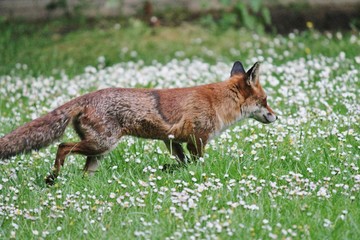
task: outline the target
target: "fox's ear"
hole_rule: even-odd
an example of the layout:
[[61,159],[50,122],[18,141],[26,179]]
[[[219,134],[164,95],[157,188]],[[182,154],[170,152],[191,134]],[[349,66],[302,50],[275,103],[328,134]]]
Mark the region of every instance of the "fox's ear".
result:
[[231,72],[231,76],[230,74],[231,78],[233,75],[240,74],[244,74],[245,72],[244,68],[241,62],[240,61],[236,61],[233,65]]
[[247,84],[250,85],[257,85],[259,81],[259,70],[260,64],[261,63],[257,62],[247,71],[246,76],[247,74]]

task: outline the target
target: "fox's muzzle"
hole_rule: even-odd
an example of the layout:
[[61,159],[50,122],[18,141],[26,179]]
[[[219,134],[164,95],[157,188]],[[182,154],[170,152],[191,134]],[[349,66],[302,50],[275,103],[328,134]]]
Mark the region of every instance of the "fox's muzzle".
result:
[[263,115],[263,119],[264,117],[265,122],[262,123],[271,123],[277,120],[279,118],[274,114],[269,112],[269,113]]

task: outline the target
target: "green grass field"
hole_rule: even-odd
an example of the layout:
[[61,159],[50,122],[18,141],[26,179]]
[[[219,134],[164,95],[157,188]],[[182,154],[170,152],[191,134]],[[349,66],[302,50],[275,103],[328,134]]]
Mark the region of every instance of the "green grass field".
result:
[[[245,30],[227,30],[205,29],[197,25],[183,25],[179,27],[148,28],[138,21],[133,21],[125,27],[115,22],[96,23],[90,28],[83,27],[67,32],[64,24],[58,21],[40,25],[16,23],[0,25],[0,136],[75,97],[93,90],[108,87],[149,87],[162,88],[192,86],[228,79],[233,61],[241,60],[247,69],[256,61],[262,61],[260,81],[268,94],[269,105],[278,113],[279,120],[272,125],[263,125],[252,120],[245,120],[235,125],[208,144],[204,158],[186,168],[169,173],[161,171],[161,165],[174,162],[162,142],[125,137],[114,150],[105,157],[94,177],[83,176],[81,169],[86,159],[80,156],[70,156],[66,161],[60,177],[54,186],[48,188],[43,180],[52,168],[58,142],[40,151],[0,161],[0,239],[271,239],[360,239],[360,173],[359,169],[360,153],[360,33],[319,33],[314,30],[301,33],[296,32],[285,35],[257,35]],[[74,133],[69,127],[62,141],[77,141]]]

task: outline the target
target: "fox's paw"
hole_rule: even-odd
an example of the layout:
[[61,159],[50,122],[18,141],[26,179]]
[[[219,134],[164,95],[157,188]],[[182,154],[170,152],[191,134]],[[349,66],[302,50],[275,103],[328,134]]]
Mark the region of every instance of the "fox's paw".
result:
[[57,175],[53,173],[52,173],[45,178],[45,183],[49,186],[55,185],[54,184],[57,177]]

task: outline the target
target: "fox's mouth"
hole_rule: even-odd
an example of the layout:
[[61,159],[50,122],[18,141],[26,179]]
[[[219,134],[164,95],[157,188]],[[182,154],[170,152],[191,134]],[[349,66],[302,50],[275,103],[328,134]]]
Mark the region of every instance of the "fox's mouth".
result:
[[[273,122],[277,120],[279,118],[275,115],[269,115],[263,114],[263,119],[264,119],[263,123],[268,124]],[[271,118],[266,117],[268,116]]]
[[266,124],[271,123],[267,118],[265,114],[263,114],[263,116],[265,120],[264,124],[265,123]]
[[263,116],[265,120],[264,124],[265,123],[270,123],[269,118],[268,120],[265,114],[263,114]]

